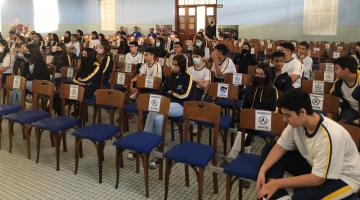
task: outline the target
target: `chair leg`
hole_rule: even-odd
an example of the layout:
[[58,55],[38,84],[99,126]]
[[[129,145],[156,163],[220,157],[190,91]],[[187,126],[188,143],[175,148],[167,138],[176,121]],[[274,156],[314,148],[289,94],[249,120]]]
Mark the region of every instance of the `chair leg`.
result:
[[139,162],[140,164],[139,155],[136,151],[135,155],[136,163],[136,173],[139,174],[140,172],[140,167]]
[[159,160],[158,158],[159,166],[159,180],[163,180],[163,160],[161,157]]
[[228,131],[226,128],[223,133],[223,155],[226,156],[227,150],[227,141],[228,137],[227,139],[228,135]]
[[49,133],[54,135],[55,142],[55,146],[56,160],[56,170],[59,171],[59,167],[60,151],[61,135],[58,133]]
[[183,125],[185,125],[181,122],[180,121],[178,125],[179,129],[180,141],[182,144],[183,140],[183,136],[184,138],[183,133],[184,135],[183,130]]
[[232,175],[227,174],[226,177],[226,200],[230,200],[231,196],[232,184]]
[[81,139],[77,137],[76,136],[75,143],[75,169],[74,174],[77,174],[78,171],[79,157],[80,152],[79,151],[81,143]]
[[105,143],[104,141],[100,142],[99,142],[97,146],[98,160],[99,180],[100,185],[102,182],[102,163],[104,159],[104,154],[103,154]]
[[164,200],[167,200],[168,194],[169,185],[170,173],[171,175],[172,162],[173,161],[169,160],[166,159],[165,175],[165,189]]
[[22,130],[24,130],[24,134],[26,138],[27,146],[27,155],[28,159],[31,159],[31,154],[30,139],[30,129],[29,125],[24,125],[24,129]]
[[83,149],[82,140],[80,140],[79,145],[79,155],[81,159],[83,156]]
[[142,154],[141,157],[142,157],[142,161],[144,170],[144,176],[145,190],[146,198],[149,198],[149,179],[148,175],[149,167],[149,154]]
[[67,152],[67,146],[66,137],[66,133],[64,132],[62,132],[61,135],[63,142],[63,151],[66,152]]
[[239,181],[239,191],[238,200],[242,200],[242,194],[243,182],[240,178]]
[[172,121],[170,122],[171,134],[171,141],[174,141],[175,140],[174,131],[174,122]]
[[51,134],[49,134],[51,145],[51,147],[55,147],[54,138],[55,137]]
[[36,139],[37,152],[36,163],[40,162],[39,161],[40,150],[41,136],[42,134],[39,128],[37,128],[35,129]]
[[[93,115],[93,124],[96,124],[97,110],[98,112],[97,107],[98,106],[94,106]],[[100,120],[100,119],[99,118],[99,120]]]
[[198,200],[202,200],[203,193],[204,177],[205,168],[201,167],[200,166],[198,173]]
[[188,188],[190,186],[189,177],[189,166],[185,164],[185,183]]
[[9,153],[13,152],[12,151],[12,140],[14,133],[13,129],[14,123],[9,121],[8,123],[9,137]]
[[123,157],[122,159],[123,150],[118,148],[116,148],[116,183],[115,187],[117,190],[119,181],[120,170],[120,167],[123,167]]
[[1,141],[2,137],[2,124],[1,126],[2,122],[2,118],[0,118],[0,148],[1,150],[2,139]]

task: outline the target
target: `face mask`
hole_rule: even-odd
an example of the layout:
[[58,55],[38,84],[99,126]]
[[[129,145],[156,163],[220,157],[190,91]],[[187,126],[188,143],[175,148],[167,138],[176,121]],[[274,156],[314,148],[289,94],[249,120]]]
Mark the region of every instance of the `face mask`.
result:
[[200,48],[202,45],[202,41],[198,41],[195,43],[196,47]]
[[30,59],[31,58],[31,54],[24,54],[24,57],[28,59]]
[[255,76],[255,82],[259,85],[263,85],[265,81],[265,77],[263,77]]
[[201,58],[193,58],[193,64],[195,65],[199,65],[201,62]]
[[250,52],[246,49],[242,49],[241,52],[241,54],[248,54]]
[[160,42],[156,42],[155,46],[156,44],[156,47],[160,47],[161,42],[160,44]]

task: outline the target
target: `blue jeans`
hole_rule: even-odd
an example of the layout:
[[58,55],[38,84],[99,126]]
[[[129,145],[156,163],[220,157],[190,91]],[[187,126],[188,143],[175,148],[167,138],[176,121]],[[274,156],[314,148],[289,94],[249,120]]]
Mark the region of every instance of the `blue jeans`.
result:
[[[158,135],[161,135],[163,124],[164,117],[163,115],[156,112],[150,111],[152,112],[149,112],[147,117],[145,126],[144,131],[145,132],[154,133]],[[170,103],[169,112],[169,117],[179,117],[183,115],[183,107],[181,104],[173,102]]]
[[32,81],[26,81],[26,89],[30,92],[32,92]]

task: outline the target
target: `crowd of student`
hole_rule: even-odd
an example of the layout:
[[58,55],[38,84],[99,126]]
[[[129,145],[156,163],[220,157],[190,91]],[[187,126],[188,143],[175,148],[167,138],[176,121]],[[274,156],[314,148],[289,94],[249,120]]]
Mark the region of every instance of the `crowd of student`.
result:
[[[8,41],[0,39],[0,72],[3,78],[11,74],[21,75],[27,79],[26,89],[31,93],[33,80],[53,80],[49,71],[49,66],[53,66],[58,74],[63,66],[73,67],[78,69],[77,73],[69,83],[85,86],[85,99],[93,98],[96,89],[110,87],[109,79],[110,73],[116,69],[113,53],[125,55],[123,62],[137,65],[137,74],[132,80],[130,91],[135,99],[137,92],[135,82],[139,76],[152,76],[162,79],[162,85],[159,93],[170,98],[169,117],[181,117],[183,113],[183,105],[185,101],[195,100],[200,101],[207,101],[207,87],[210,82],[224,82],[224,74],[248,73],[248,66],[256,66],[250,85],[245,88],[240,86],[239,98],[241,103],[240,108],[248,108],[272,111],[278,111],[277,103],[280,91],[284,96],[278,104],[287,118],[291,117],[289,113],[295,112],[297,119],[303,123],[288,121],[291,126],[307,127],[307,122],[301,120],[312,118],[316,121],[316,129],[306,130],[314,135],[326,128],[330,138],[334,136],[331,159],[345,158],[347,166],[341,166],[340,162],[324,161],[328,155],[318,148],[306,149],[308,144],[298,145],[300,141],[308,141],[312,136],[299,138],[296,134],[302,134],[303,129],[288,127],[283,135],[265,163],[260,172],[263,176],[270,167],[284,155],[285,149],[289,151],[298,148],[299,152],[298,157],[305,157],[309,165],[309,170],[301,174],[313,174],[322,179],[309,185],[313,187],[328,183],[327,192],[322,191],[323,197],[345,185],[350,185],[355,193],[360,183],[360,171],[358,166],[354,167],[354,163],[360,164],[359,157],[346,154],[353,151],[351,142],[338,144],[336,140],[341,140],[346,131],[341,128],[342,136],[332,130],[340,130],[339,125],[321,114],[316,114],[302,102],[295,101],[300,105],[293,105],[295,96],[307,102],[308,98],[296,88],[301,88],[301,80],[312,79],[313,60],[308,54],[309,44],[303,41],[295,48],[293,44],[289,42],[280,43],[280,50],[272,53],[270,64],[258,62],[257,58],[250,52],[251,48],[250,44],[245,42],[242,46],[241,52],[232,58],[228,57],[229,51],[226,45],[218,44],[210,49],[207,44],[212,41],[201,31],[194,36],[191,52],[183,49],[184,43],[178,39],[173,31],[169,36],[161,32],[157,33],[151,28],[148,38],[152,42],[140,45],[138,41],[142,36],[136,26],[134,32],[128,36],[122,27],[111,41],[102,34],[93,31],[90,38],[86,38],[81,30],[77,30],[75,34],[71,34],[68,30],[60,40],[57,34],[49,33],[44,41],[42,35],[33,31],[25,36],[11,32]],[[358,43],[355,54],[338,58],[334,62],[337,79],[334,83],[332,94],[340,98],[340,114],[335,120],[359,126],[360,77],[358,60],[360,56],[360,43]],[[160,134],[164,116],[154,112],[150,112],[147,118],[144,131]],[[259,195],[272,195],[273,187],[270,193],[269,185],[265,184],[265,180],[258,180]],[[305,187],[304,183],[296,182],[284,182],[274,190],[296,187]],[[239,134],[228,157],[235,158],[238,154]],[[164,65],[173,68],[170,76],[165,78],[161,72]],[[250,151],[250,147],[253,140],[252,134],[248,134],[245,143],[245,151]],[[321,141],[318,145],[325,144],[325,140],[322,135],[316,134],[317,141]],[[326,180],[341,180],[345,182],[332,184]],[[156,160],[152,160],[151,166],[156,167]],[[350,173],[345,167],[355,168]],[[303,181],[316,180],[303,177]],[[59,108],[55,105],[55,109],[60,116]],[[279,173],[271,177],[281,178]],[[354,176],[349,182],[349,175]],[[325,174],[322,168],[327,167]],[[162,62],[157,58],[165,58]],[[318,126],[325,126],[320,130]],[[311,159],[309,155],[316,156]],[[129,158],[133,157],[129,152]]]

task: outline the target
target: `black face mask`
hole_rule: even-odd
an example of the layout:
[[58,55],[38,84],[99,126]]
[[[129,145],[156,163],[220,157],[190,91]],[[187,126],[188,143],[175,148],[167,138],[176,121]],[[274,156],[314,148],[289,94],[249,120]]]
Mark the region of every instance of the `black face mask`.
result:
[[263,85],[265,82],[266,78],[265,77],[261,77],[255,76],[254,82],[255,81],[257,85]]
[[246,49],[242,49],[240,54],[242,55],[247,54],[250,52]]
[[28,59],[30,59],[31,58],[31,54],[24,54],[24,57]]

